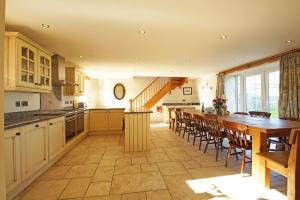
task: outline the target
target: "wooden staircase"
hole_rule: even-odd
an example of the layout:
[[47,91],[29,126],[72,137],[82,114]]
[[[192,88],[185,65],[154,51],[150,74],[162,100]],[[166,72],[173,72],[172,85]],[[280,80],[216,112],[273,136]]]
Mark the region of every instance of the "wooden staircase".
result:
[[188,79],[184,77],[157,77],[139,94],[134,98],[130,100],[130,110],[131,112],[136,111],[141,111],[145,109],[150,109],[162,98],[167,94],[178,87],[180,87],[185,83],[187,83]]

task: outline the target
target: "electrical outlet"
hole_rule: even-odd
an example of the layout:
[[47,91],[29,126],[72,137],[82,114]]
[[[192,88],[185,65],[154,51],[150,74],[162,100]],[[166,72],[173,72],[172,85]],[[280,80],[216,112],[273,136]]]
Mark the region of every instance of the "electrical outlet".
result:
[[20,101],[16,101],[16,107],[20,107],[21,105]]
[[23,101],[21,102],[22,106],[23,107],[27,107],[28,105],[28,101]]

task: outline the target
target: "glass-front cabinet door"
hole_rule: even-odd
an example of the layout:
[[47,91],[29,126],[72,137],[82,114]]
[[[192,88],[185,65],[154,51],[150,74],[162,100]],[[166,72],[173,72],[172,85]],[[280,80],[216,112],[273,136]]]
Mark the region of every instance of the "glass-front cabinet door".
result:
[[51,57],[43,52],[42,51],[38,51],[38,62],[39,76],[38,80],[39,84],[39,88],[49,90],[51,90]]
[[17,75],[18,82],[18,86],[37,88],[38,87],[37,74],[37,65],[36,61],[37,55],[37,49],[29,44],[22,41],[23,40],[18,40],[18,63],[19,69]]

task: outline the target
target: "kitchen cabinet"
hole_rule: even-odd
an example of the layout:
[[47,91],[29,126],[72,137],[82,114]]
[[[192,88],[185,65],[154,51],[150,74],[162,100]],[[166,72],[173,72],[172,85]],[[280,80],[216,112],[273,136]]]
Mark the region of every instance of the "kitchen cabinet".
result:
[[74,67],[66,67],[66,82],[69,83],[74,83],[74,85],[69,85],[64,87],[64,95],[67,96],[80,96],[84,95],[84,84],[85,74]]
[[84,114],[84,131],[86,134],[89,130],[90,123],[89,122],[90,118],[89,115],[89,111],[85,111]]
[[109,110],[103,109],[105,110],[91,110],[90,113],[90,131],[122,131],[123,129],[124,110],[122,109],[115,109]]
[[20,130],[21,129],[17,128],[15,129],[11,129],[4,132],[4,138],[5,158],[5,165],[6,173],[5,171],[6,183],[6,188],[7,192],[11,191],[13,189],[19,184],[21,183],[21,168],[20,141]]
[[49,129],[48,127],[49,143],[49,160],[51,160],[62,154],[65,150],[65,117],[59,117],[61,118],[56,118],[48,121]]
[[4,54],[5,58],[4,67],[4,89],[7,91],[16,91],[35,92],[50,93],[51,89],[51,57],[52,53],[51,53],[33,41],[21,34],[16,32],[5,32],[5,50]]
[[36,123],[24,126],[20,128],[21,138],[21,148],[22,156],[21,154],[22,166],[22,179],[24,179],[35,173],[38,170],[48,163],[48,130],[47,121],[43,121],[43,122]]

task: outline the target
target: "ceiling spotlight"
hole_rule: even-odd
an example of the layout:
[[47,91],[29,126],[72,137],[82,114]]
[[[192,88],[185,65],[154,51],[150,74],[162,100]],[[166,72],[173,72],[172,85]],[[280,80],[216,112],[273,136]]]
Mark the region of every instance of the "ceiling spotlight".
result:
[[139,33],[140,34],[144,34],[147,33],[143,30],[140,30]]
[[294,41],[290,40],[287,40],[286,43],[292,43]]
[[222,34],[221,39],[227,39],[229,37],[227,35],[223,35]]
[[46,28],[50,28],[50,25],[46,24],[42,24],[42,27]]

